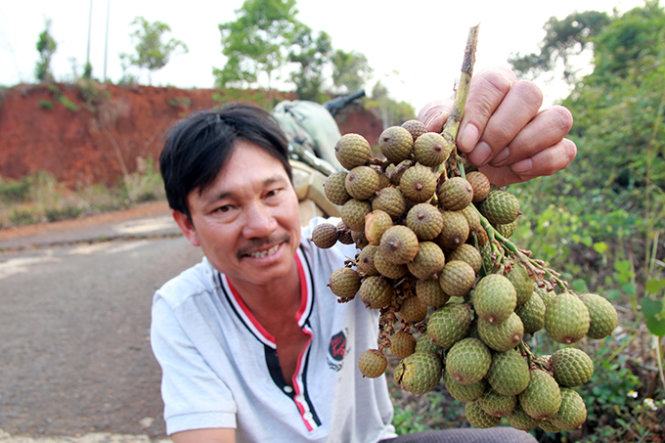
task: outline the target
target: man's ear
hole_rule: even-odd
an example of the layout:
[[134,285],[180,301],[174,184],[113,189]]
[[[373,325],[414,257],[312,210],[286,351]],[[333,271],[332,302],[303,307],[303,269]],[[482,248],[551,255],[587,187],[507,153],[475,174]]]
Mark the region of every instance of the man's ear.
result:
[[182,212],[175,210],[172,211],[172,216],[182,233],[188,240],[193,246],[199,247],[200,245],[199,239],[191,218]]

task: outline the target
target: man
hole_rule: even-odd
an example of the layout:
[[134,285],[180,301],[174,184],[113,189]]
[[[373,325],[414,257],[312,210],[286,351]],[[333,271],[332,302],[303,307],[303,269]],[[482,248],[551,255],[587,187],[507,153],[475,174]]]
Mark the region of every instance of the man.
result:
[[[328,250],[317,249],[308,238],[313,225],[300,232],[297,197],[293,189],[287,157],[287,142],[272,117],[257,108],[239,105],[195,115],[177,125],[169,134],[160,160],[167,196],[176,222],[187,239],[204,252],[205,260],[164,285],[155,295],[153,306],[152,346],[163,371],[162,391],[168,433],[175,442],[308,441],[373,442],[395,437],[385,378],[363,379],[356,367],[358,356],[366,349],[377,346],[377,313],[366,309],[358,299],[341,305],[325,285],[331,272],[343,265],[344,258],[354,256],[354,245],[340,245]],[[461,150],[497,184],[505,184],[555,172],[568,164],[575,155],[575,144],[563,138],[573,124],[569,112],[560,106],[539,113],[542,96],[533,83],[516,81],[512,73],[492,72],[474,77],[458,141]],[[488,441],[492,440],[533,441],[527,434],[504,428],[489,431],[457,430],[419,437],[407,441]],[[446,107],[434,104],[420,114],[431,130],[441,130]]]

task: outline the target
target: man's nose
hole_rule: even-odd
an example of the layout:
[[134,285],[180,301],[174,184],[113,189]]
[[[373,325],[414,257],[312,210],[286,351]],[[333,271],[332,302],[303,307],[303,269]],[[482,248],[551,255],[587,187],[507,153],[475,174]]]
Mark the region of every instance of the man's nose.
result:
[[253,238],[266,237],[273,233],[277,226],[277,223],[272,212],[271,208],[268,207],[259,203],[255,203],[247,207],[246,211],[245,224],[243,228],[243,235],[247,238]]

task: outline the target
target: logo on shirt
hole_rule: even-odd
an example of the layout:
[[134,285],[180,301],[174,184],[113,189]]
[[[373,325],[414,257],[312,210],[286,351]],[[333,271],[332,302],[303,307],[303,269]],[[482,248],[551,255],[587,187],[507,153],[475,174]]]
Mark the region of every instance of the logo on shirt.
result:
[[342,367],[342,361],[347,352],[347,339],[346,335],[344,331],[340,331],[331,337],[328,350],[328,363],[330,368],[338,372]]

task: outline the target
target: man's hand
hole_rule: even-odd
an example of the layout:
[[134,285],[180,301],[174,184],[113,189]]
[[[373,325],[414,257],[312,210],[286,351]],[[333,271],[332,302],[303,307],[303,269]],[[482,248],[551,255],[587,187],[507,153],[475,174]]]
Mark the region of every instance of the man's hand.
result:
[[[573,119],[566,107],[556,106],[543,110],[539,110],[542,103],[542,92],[533,82],[517,80],[513,71],[484,71],[472,78],[463,118],[456,141],[459,149],[472,164],[476,165],[481,172],[485,173],[493,184],[500,186],[528,180],[539,176],[550,175],[566,167],[575,157],[577,149],[573,142],[564,138],[572,126]],[[440,132],[450,111],[451,103],[444,104],[439,102],[426,105],[417,116],[430,131]]]

